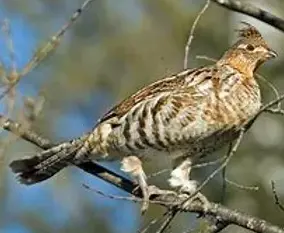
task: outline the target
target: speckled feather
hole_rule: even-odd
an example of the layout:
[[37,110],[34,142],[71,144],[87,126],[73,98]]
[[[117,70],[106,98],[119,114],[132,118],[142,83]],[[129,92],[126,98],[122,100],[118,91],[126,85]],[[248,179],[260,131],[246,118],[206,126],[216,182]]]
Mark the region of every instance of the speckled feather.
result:
[[101,118],[91,132],[78,139],[65,143],[41,153],[34,157],[13,161],[10,165],[13,171],[19,175],[20,181],[26,184],[32,184],[48,178],[70,163],[78,163],[90,159],[121,159],[127,156],[136,156],[142,159],[154,156],[160,152],[173,160],[179,162],[187,158],[195,159],[211,153],[230,141],[235,139],[240,129],[259,109],[261,105],[261,99],[259,87],[253,76],[256,69],[265,61],[275,56],[275,52],[270,49],[258,31],[252,26],[247,26],[239,31],[239,39],[214,65],[193,69],[185,70],[177,74],[157,81],[147,86],[118,104]]
[[[141,157],[155,155],[155,151],[165,151],[172,154],[174,158],[178,156],[188,157],[199,156],[213,151],[234,138],[239,128],[253,115],[257,112],[260,106],[260,94],[258,86],[254,79],[249,79],[241,73],[227,65],[214,65],[207,67],[184,71],[178,74],[158,81],[145,88],[128,98],[108,113],[101,119],[87,142],[89,149],[95,157],[99,154],[105,154],[104,158],[108,157],[134,155]],[[227,140],[221,140],[217,137],[222,137]]]

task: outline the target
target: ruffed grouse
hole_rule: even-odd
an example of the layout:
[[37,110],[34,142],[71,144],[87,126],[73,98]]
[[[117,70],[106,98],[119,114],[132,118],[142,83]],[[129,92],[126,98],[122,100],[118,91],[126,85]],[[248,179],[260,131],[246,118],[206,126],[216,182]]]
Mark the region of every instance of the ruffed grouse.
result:
[[141,161],[145,158],[150,159],[158,153],[170,158],[173,163],[173,169],[169,182],[171,186],[192,194],[196,188],[196,182],[188,178],[192,161],[211,153],[237,137],[241,128],[260,109],[261,103],[260,89],[254,77],[254,72],[264,62],[277,56],[275,52],[271,50],[256,28],[248,24],[239,31],[239,40],[225,52],[223,56],[213,65],[192,69],[186,69],[181,72],[154,82],[127,98],[108,112],[98,121],[93,130],[82,137],[59,145],[40,153],[33,157],[16,160],[10,164],[13,172],[17,173],[20,181],[25,184],[33,184],[48,179],[67,165],[80,163],[87,160],[97,160],[118,159],[122,160],[122,169],[135,177],[143,191],[145,202],[148,198],[148,188]]

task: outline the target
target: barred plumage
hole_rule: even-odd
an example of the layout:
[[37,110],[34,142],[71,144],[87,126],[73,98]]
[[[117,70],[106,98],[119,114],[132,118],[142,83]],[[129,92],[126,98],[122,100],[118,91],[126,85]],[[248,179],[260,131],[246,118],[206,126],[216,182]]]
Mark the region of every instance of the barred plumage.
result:
[[[145,191],[146,178],[142,169],[137,169],[140,165],[134,157],[142,160],[146,157],[150,158],[157,153],[162,153],[173,159],[175,164],[182,163],[172,174],[170,182],[173,187],[181,187],[192,191],[192,183],[185,177],[189,175],[191,160],[196,159],[210,153],[236,138],[240,129],[250,118],[256,114],[261,105],[261,99],[259,87],[253,75],[256,69],[265,61],[277,55],[270,49],[258,31],[252,26],[248,25],[240,31],[240,38],[214,65],[183,71],[175,75],[159,80],[135,93],[110,110],[103,118],[99,120],[93,131],[82,138],[69,143],[65,143],[63,147],[58,146],[40,154],[33,158],[18,160],[11,163],[11,168],[19,175],[21,182],[28,184],[36,183],[51,176],[68,164],[79,163],[88,159],[122,159],[124,170],[129,171],[138,179],[141,187]],[[126,160],[129,155],[132,160]],[[186,172],[184,167],[188,167]]]
[[[220,67],[213,65],[213,66],[192,70],[188,70],[177,75],[160,80],[156,82],[127,99],[103,117],[99,122],[92,134],[90,141],[94,138],[100,138],[101,142],[95,144],[93,151],[95,157],[103,151],[108,154],[110,159],[114,156],[120,156],[135,155],[139,157],[150,156],[156,151],[166,151],[174,154],[176,151],[190,157],[197,157],[203,154],[207,150],[211,151],[221,146],[222,141],[214,143],[214,148],[205,148],[209,146],[197,146],[204,140],[210,141],[211,137],[213,141],[216,137],[214,133],[220,131],[219,135],[222,134],[231,134],[232,129],[236,130],[258,111],[260,106],[260,94],[258,85],[254,79],[248,79],[233,68],[227,65]],[[196,153],[195,147],[200,147],[200,152]],[[101,147],[103,143],[104,148]]]

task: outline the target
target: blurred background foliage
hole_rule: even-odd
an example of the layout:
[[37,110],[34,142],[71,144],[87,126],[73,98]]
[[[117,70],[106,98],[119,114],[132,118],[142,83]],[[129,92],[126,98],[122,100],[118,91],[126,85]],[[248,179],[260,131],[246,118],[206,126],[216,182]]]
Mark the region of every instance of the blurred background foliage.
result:
[[[41,101],[43,107],[31,127],[38,132],[56,142],[74,138],[91,129],[100,116],[109,108],[141,87],[153,81],[181,70],[183,66],[184,47],[193,21],[205,1],[186,0],[97,0],[85,11],[78,21],[66,34],[57,50],[35,70],[21,80],[17,88],[12,118],[20,121],[25,113],[23,109],[29,98]],[[152,219],[161,216],[163,209],[152,205],[146,216],[140,217],[140,205],[129,202],[110,200],[82,187],[83,182],[108,194],[123,195],[127,194],[110,185],[75,168],[69,168],[47,181],[28,188],[19,184],[7,166],[11,160],[35,153],[38,149],[23,140],[10,137],[8,133],[1,132],[0,190],[0,233],[17,232],[70,232],[135,232]],[[279,196],[284,202],[284,162],[283,157],[284,117],[263,114],[247,134],[237,154],[227,168],[228,178],[243,185],[259,187],[259,191],[247,191],[228,185],[224,202],[226,206],[244,211],[283,226],[284,213],[275,206],[270,184],[271,179],[275,181]],[[18,68],[22,68],[38,47],[43,45],[69,18],[84,0],[0,0],[0,17],[9,19],[16,54],[15,58]],[[261,68],[260,73],[276,86],[280,93],[284,92],[283,69],[283,34],[272,28],[257,21],[226,10],[212,3],[198,25],[190,51],[189,68],[211,63],[196,59],[196,55],[204,55],[218,59],[235,38],[235,29],[240,26],[239,21],[245,20],[257,26],[271,45],[279,54],[279,58]],[[178,216],[169,232],[183,232],[198,225],[194,215],[187,214]],[[284,4],[281,0],[270,1],[248,1],[284,18]],[[221,178],[217,177],[204,191],[211,201],[220,201],[222,192]],[[11,65],[8,48],[5,43],[5,36],[2,32],[0,43],[0,57],[8,70]],[[264,101],[274,98],[273,92],[260,80]],[[214,167],[195,171],[195,177],[201,181]],[[153,178],[153,183],[165,187],[166,174]],[[6,115],[8,99],[1,101],[1,112]],[[160,169],[155,163],[146,169],[151,173]],[[119,170],[119,163],[104,164],[114,170]],[[223,150],[207,158],[212,160],[226,152]],[[244,232],[239,228],[229,227],[227,232]],[[154,232],[154,226],[150,232]]]

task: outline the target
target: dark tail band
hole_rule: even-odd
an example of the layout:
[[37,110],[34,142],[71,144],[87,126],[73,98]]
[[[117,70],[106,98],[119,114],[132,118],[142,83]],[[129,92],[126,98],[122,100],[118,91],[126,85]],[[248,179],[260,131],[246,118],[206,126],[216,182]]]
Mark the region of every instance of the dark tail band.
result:
[[10,163],[10,167],[14,173],[16,173],[20,182],[24,184],[29,185],[43,181],[51,177],[58,172],[68,165],[73,163],[74,157],[77,151],[80,147],[78,144],[70,142],[64,143],[44,151],[33,157],[16,160]]

